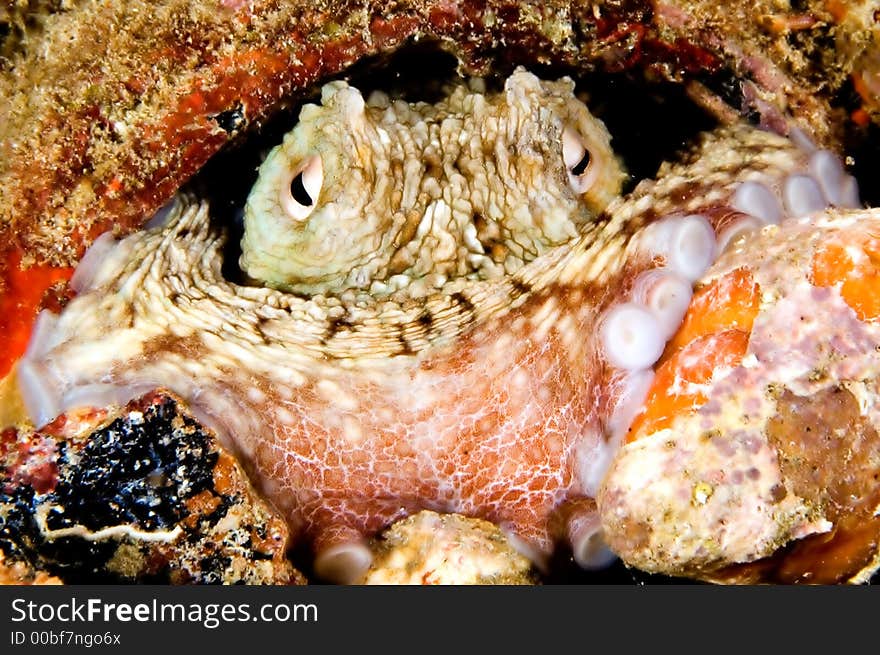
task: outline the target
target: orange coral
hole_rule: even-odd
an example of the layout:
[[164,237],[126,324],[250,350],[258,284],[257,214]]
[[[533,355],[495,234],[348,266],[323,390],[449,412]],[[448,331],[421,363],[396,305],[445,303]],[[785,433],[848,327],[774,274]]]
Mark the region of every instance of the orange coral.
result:
[[711,381],[716,371],[738,365],[746,353],[750,332],[759,308],[760,288],[746,268],[739,268],[707,285],[695,294],[681,328],[673,338],[657,369],[654,381],[648,394],[644,412],[637,416],[629,432],[627,440],[632,441],[670,426],[677,416],[695,411],[707,401],[701,390],[703,386]]
[[0,352],[0,377],[5,376],[26,349],[35,316],[44,305],[44,301],[47,291],[57,283],[67,281],[73,273],[73,268],[44,265],[35,265],[26,270],[20,268],[22,253],[16,250],[8,257],[6,271],[6,288],[4,293],[0,294],[0,334],[4,335],[5,346]]
[[822,287],[840,285],[841,296],[861,320],[873,320],[880,317],[880,296],[877,292],[880,287],[880,237],[870,234],[864,234],[861,239],[851,242],[849,249],[837,241],[821,245],[813,257],[810,275],[811,284]]

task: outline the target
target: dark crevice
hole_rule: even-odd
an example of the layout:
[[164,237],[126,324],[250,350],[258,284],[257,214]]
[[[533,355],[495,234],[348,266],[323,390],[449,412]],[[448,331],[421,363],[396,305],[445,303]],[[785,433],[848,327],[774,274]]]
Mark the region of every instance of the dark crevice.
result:
[[865,127],[853,126],[845,136],[845,149],[847,157],[847,167],[850,173],[855,176],[859,184],[859,190],[862,202],[869,207],[875,207],[880,206],[880,186],[876,185],[877,174],[880,169],[880,126],[872,123]]
[[[880,168],[880,126],[872,122],[865,126],[858,125],[853,121],[846,121],[843,139],[843,145],[848,171],[855,176],[859,184],[860,195],[863,203],[870,207],[880,206],[880,188],[876,183],[877,172]],[[848,115],[862,108],[863,101],[849,77],[841,86],[833,100],[833,106]]]

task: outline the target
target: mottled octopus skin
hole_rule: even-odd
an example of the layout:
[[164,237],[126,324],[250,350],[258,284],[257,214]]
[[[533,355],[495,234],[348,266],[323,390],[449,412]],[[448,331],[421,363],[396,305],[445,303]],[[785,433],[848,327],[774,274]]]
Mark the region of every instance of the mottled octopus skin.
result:
[[560,538],[573,537],[596,516],[592,496],[619,437],[616,412],[628,389],[629,373],[610,364],[597,335],[606,311],[629,297],[636,275],[669,262],[655,243],[672,217],[699,211],[718,232],[745,215],[730,205],[740,182],[757,178],[776,188],[791,173],[806,169],[809,153],[776,135],[741,126],[710,133],[682,164],[662,166],[657,182],[644,181],[627,197],[612,202],[605,214],[580,226],[578,235],[506,275],[489,279],[453,278],[427,295],[381,296],[371,301],[367,292],[301,296],[260,286],[239,286],[221,275],[224,229],[210,224],[207,204],[183,201],[166,224],[111,245],[107,240],[73,283],[80,293],[58,317],[43,312],[17,375],[32,413],[38,420],[78,404],[104,404],[159,385],[171,388],[232,443],[269,499],[287,515],[293,534],[312,542],[324,574],[349,580],[369,563],[355,544],[393,521],[424,508],[482,517],[502,526],[539,561]]
[[[748,333],[748,347],[739,365],[718,367],[704,388],[705,403],[694,412],[678,414],[668,428],[649,431],[622,447],[608,473],[598,500],[605,535],[613,549],[630,564],[647,571],[725,581],[760,581],[829,583],[866,581],[878,566],[880,480],[880,325],[875,307],[880,282],[876,259],[880,221],[877,210],[819,213],[782,222],[738,243],[711,268],[700,282],[707,285],[736,271],[747,271],[760,289],[758,313]],[[842,275],[816,274],[823,259]],[[856,263],[847,273],[846,258]]]
[[[597,216],[620,191],[623,173],[612,151],[608,131],[575,96],[572,80],[543,81],[521,68],[508,78],[501,93],[486,93],[481,79],[470,82],[475,91],[460,83],[437,104],[396,102],[376,91],[366,102],[359,91],[340,81],[324,85],[321,105],[305,105],[296,128],[266,158],[245,208],[241,269],[266,285],[310,296],[367,288],[375,297],[402,289],[405,296],[440,288],[450,278],[489,279],[512,273],[544,252],[577,236],[578,228]],[[296,179],[303,185],[296,196],[312,202],[301,205],[288,189]],[[569,175],[585,151],[590,154],[581,172]]]

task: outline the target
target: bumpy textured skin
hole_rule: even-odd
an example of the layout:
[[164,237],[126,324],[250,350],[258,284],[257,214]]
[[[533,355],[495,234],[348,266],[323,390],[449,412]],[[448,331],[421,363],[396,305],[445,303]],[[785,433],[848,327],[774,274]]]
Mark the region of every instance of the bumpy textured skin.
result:
[[[303,294],[338,293],[346,289],[369,289],[374,295],[392,292],[417,282],[421,294],[442,287],[448,278],[492,279],[512,273],[544,252],[577,236],[578,228],[597,216],[620,191],[623,173],[612,152],[608,131],[575,96],[572,80],[543,81],[521,68],[505,81],[503,92],[488,94],[460,84],[437,104],[397,102],[377,93],[367,105],[358,90],[340,81],[324,86],[321,105],[305,105],[296,128],[268,155],[246,205],[241,267],[249,275],[272,286]],[[323,183],[307,217],[291,217],[282,203],[292,176],[311,158],[321,158]],[[561,148],[566,128],[590,154],[588,188],[580,195],[571,190]]]
[[[718,367],[704,388],[705,403],[697,411],[679,413],[668,428],[657,430],[623,446],[611,467],[598,500],[606,536],[612,548],[632,565],[648,571],[726,581],[759,581],[828,583],[867,580],[878,565],[880,447],[878,393],[880,366],[880,327],[873,305],[878,286],[876,258],[880,219],[876,211],[830,212],[785,221],[741,242],[718,260],[701,282],[707,285],[735,271],[748,271],[760,290],[757,317],[748,332],[748,348],[740,364]],[[817,267],[822,257],[835,270],[839,265],[846,275],[818,277]],[[857,287],[868,292],[860,299],[853,291]],[[828,255],[829,249],[840,246],[840,254]],[[781,548],[796,539],[800,540],[786,551]],[[846,257],[856,262],[847,272]]]
[[470,514],[500,524],[539,560],[578,518],[594,512],[592,469],[610,458],[609,426],[628,374],[608,364],[596,335],[604,312],[626,297],[638,272],[663,264],[663,256],[652,250],[652,225],[665,216],[700,211],[718,231],[740,213],[730,207],[731,197],[741,181],[758,177],[772,184],[806,166],[807,154],[784,138],[745,126],[709,133],[682,164],[663,166],[657,182],[646,181],[592,222],[581,223],[577,237],[546,252],[509,275],[487,279],[452,278],[437,291],[401,299],[347,292],[306,297],[268,288],[232,284],[221,273],[224,232],[210,223],[207,205],[184,202],[165,225],[125,239],[103,254],[100,264],[78,283],[81,293],[58,318],[45,313],[18,372],[49,415],[77,403],[102,404],[153,386],[167,386],[188,400],[196,412],[230,440],[266,494],[287,516],[294,534],[309,539],[320,554],[357,541],[400,518],[424,508]]

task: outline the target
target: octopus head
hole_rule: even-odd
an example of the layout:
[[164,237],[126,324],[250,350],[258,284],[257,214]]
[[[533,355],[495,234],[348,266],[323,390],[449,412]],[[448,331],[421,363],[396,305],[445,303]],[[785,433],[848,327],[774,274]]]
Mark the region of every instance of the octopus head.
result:
[[397,290],[419,280],[437,287],[451,277],[491,278],[507,274],[551,248],[576,237],[581,226],[595,218],[620,191],[624,173],[610,146],[610,134],[575,95],[571,79],[546,82],[519,68],[507,81],[500,92],[487,93],[481,80],[457,84],[440,103],[408,103],[375,91],[366,102],[360,92],[341,80],[323,86],[321,104],[304,105],[297,125],[266,158],[246,204],[241,266],[249,276],[260,283],[302,294],[338,293],[348,289]]

